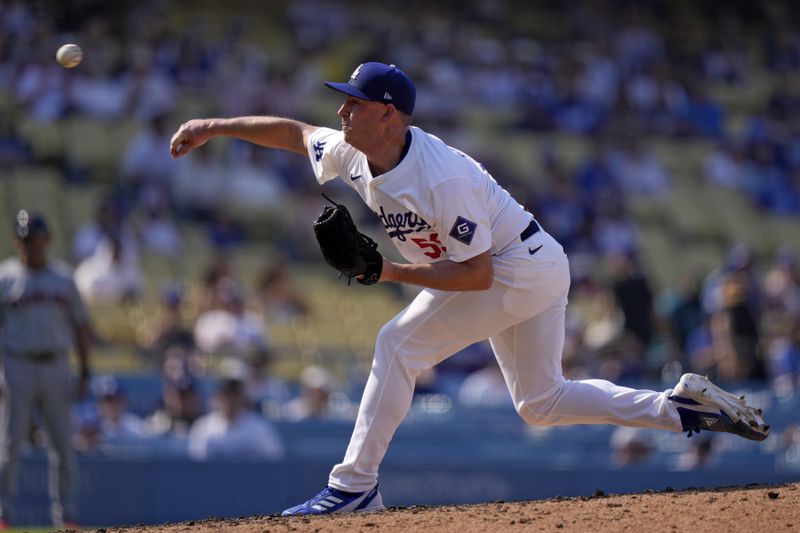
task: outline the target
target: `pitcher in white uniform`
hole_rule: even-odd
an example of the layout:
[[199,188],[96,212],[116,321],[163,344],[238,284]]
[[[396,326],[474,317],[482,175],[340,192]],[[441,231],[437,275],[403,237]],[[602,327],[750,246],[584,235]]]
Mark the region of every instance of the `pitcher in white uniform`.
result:
[[339,131],[278,117],[248,117],[192,120],[182,125],[171,140],[172,157],[180,157],[216,136],[229,136],[264,146],[308,155],[316,178],[322,184],[337,177],[354,189],[379,219],[408,265],[384,259],[380,281],[410,283],[424,287],[412,303],[382,328],[377,338],[372,369],[363,394],[355,428],[343,461],[332,469],[326,488],[306,502],[284,511],[284,515],[332,513],[383,509],[378,483],[378,469],[394,433],[410,408],[416,376],[472,343],[489,339],[517,410],[526,422],[534,425],[607,424],[693,432],[701,429],[730,432],[756,441],[769,435],[761,411],[694,374],[684,374],[676,388],[661,392],[624,388],[603,380],[566,380],[562,374],[561,359],[565,333],[565,313],[570,282],[568,261],[561,245],[491,177],[479,162],[411,124],[416,92],[409,77],[394,65],[372,62],[359,65],[347,83],[326,82],[327,86],[347,95],[338,113],[343,128]]

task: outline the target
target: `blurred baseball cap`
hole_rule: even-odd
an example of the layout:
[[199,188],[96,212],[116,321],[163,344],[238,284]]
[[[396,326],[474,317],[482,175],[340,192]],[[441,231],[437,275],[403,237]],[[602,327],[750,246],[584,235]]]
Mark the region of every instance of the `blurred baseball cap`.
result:
[[319,366],[313,365],[304,369],[301,373],[299,378],[300,384],[305,388],[312,389],[332,390],[334,383],[333,376],[325,369]]
[[92,387],[95,395],[98,399],[102,399],[113,398],[121,396],[123,392],[120,384],[114,376],[109,375],[105,375],[97,378],[94,382]]
[[415,86],[407,75],[394,65],[389,65],[378,62],[367,62],[358,66],[347,83],[337,82],[324,82],[328,87],[353,97],[387,104],[391,103],[399,110],[408,115],[412,115],[414,109],[416,94]]
[[27,210],[23,209],[17,213],[14,224],[14,235],[21,240],[27,240],[38,234],[49,234],[48,226],[45,220],[41,215],[35,214],[29,214]]

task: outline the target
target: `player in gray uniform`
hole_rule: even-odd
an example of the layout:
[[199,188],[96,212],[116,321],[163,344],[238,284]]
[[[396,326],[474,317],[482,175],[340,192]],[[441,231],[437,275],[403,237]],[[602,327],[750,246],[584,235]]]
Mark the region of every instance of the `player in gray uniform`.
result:
[[520,417],[534,425],[607,424],[693,432],[701,429],[731,432],[753,440],[764,440],[769,432],[759,410],[694,374],[685,374],[675,388],[661,392],[624,388],[603,380],[566,380],[561,367],[569,277],[568,259],[559,243],[472,158],[411,124],[416,92],[410,78],[395,66],[372,62],[360,65],[346,83],[326,82],[327,86],[347,95],[339,111],[341,131],[275,117],[248,117],[194,120],[182,125],[171,140],[171,154],[177,158],[220,134],[307,155],[320,184],[339,177],[379,216],[394,244],[409,264],[395,263],[384,258],[379,280],[416,284],[424,288],[410,305],[382,328],[376,341],[373,366],[364,391],[354,431],[343,461],[332,469],[326,488],[306,502],[284,511],[284,516],[383,509],[377,472],[393,435],[410,408],[416,376],[465,347],[488,337]]
[[74,488],[76,479],[76,463],[71,441],[71,408],[73,393],[69,355],[73,346],[77,349],[80,365],[78,388],[81,395],[86,393],[90,376],[89,361],[90,331],[88,314],[67,266],[47,259],[49,233],[45,220],[38,216],[29,216],[25,210],[18,212],[14,230],[14,242],[19,257],[0,262],[0,345],[2,349],[2,388],[0,395],[0,507],[3,523],[8,524],[13,520],[12,507],[16,489],[21,448],[29,433],[33,411],[38,406],[48,438],[50,466],[49,488],[53,523],[58,527],[75,522]]

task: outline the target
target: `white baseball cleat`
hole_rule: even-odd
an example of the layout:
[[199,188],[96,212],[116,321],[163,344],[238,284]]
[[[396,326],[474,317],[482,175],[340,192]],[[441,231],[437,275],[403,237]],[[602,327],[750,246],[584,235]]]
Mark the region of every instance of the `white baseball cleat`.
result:
[[710,382],[708,378],[695,374],[687,373],[682,376],[669,399],[676,403],[684,431],[688,431],[688,436],[703,430],[732,433],[751,440],[761,441],[767,438],[769,433],[769,426],[764,420],[762,410],[748,404],[744,396],[737,396],[727,392]]

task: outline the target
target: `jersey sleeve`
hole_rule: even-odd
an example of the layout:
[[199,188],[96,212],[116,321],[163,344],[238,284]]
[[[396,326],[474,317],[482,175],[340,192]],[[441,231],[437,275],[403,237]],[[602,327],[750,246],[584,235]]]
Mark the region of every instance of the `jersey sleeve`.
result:
[[342,132],[327,128],[320,128],[314,131],[309,137],[307,148],[311,165],[317,180],[320,184],[324,184],[342,174],[344,150],[346,146]]
[[490,219],[486,200],[479,184],[466,179],[454,178],[438,184],[431,190],[434,209],[440,233],[439,239],[446,245],[450,261],[463,262],[489,250],[492,244]]

